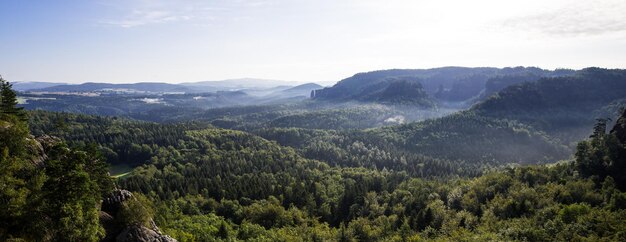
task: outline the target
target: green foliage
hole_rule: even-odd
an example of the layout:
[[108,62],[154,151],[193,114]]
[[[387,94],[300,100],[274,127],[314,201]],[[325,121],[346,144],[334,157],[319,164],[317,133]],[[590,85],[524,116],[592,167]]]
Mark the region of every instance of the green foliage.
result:
[[[624,136],[624,130],[619,129],[615,129],[610,133],[606,133],[607,119],[600,119],[594,128],[594,131],[589,140],[580,142],[577,147],[576,154],[576,166],[581,175],[585,177],[594,177],[597,183],[604,181],[607,177],[611,177],[611,180],[615,179],[615,183],[619,189],[626,190],[626,178],[624,178],[623,172],[626,167],[626,145],[617,137]],[[626,119],[626,111],[624,111],[621,117],[618,119],[616,127]]]
[[25,113],[22,111],[24,107],[17,107],[18,102],[17,101],[17,97],[16,93],[12,89],[12,84],[11,84],[5,80],[0,76],[0,115],[12,115],[17,117],[21,119],[25,119]]
[[510,163],[540,163],[565,158],[570,154],[569,149],[542,132],[538,132],[531,127],[514,121],[491,118],[479,115],[471,111],[463,111],[442,118],[426,120],[422,122],[383,128],[369,131],[371,136],[375,136],[388,142],[409,151],[429,156],[453,160],[465,161],[469,163],[490,163],[494,165]]
[[578,222],[578,218],[589,213],[591,209],[589,205],[583,204],[572,204],[566,206],[560,210],[558,215],[561,220],[566,223],[573,223]]
[[[87,131],[84,127],[87,123],[96,130],[112,130],[121,135],[109,139],[111,145],[123,138],[137,143],[110,150],[116,152],[126,146],[132,155],[150,149],[143,164],[118,181],[119,186],[137,193],[146,194],[155,206],[154,221],[167,233],[183,241],[220,240],[348,240],[378,241],[445,240],[471,241],[476,240],[553,240],[618,238],[618,232],[625,224],[618,218],[625,212],[620,204],[624,196],[608,178],[600,190],[595,180],[577,176],[574,164],[567,163],[550,167],[536,166],[503,169],[476,177],[485,166],[468,166],[469,162],[456,163],[416,155],[391,144],[406,144],[406,138],[430,133],[429,124],[455,124],[441,121],[427,121],[424,126],[410,125],[378,130],[340,131],[291,128],[264,128],[253,131],[275,142],[245,132],[182,124],[161,125],[118,119],[70,115],[66,137],[82,137],[74,141],[87,140],[98,136]],[[472,114],[462,114],[449,120],[476,120],[460,127],[458,131],[477,129],[465,142],[497,136],[504,138],[512,133],[520,137],[543,137],[540,133],[518,131],[526,126],[492,120]],[[589,208],[587,213],[571,213],[579,203]],[[485,149],[505,146],[494,141],[485,145]],[[598,220],[598,215],[613,218],[611,222]],[[54,115],[47,113],[35,114],[34,119]],[[159,135],[164,142],[151,142]],[[591,219],[589,224],[581,225],[586,218]],[[498,131],[485,132],[485,127]],[[468,176],[455,178],[453,174]]]
[[185,131],[204,128],[208,125],[192,123],[161,125],[155,123],[135,121],[126,119],[63,113],[53,113],[41,111],[31,112],[30,127],[33,135],[40,135],[52,133],[66,140],[71,145],[77,147],[85,147],[98,150],[109,163],[116,164],[120,163],[134,166],[145,163],[162,149],[172,146],[178,146],[179,140],[185,136]]
[[113,185],[106,172],[106,163],[90,150],[83,151],[70,149],[63,143],[42,143],[30,137],[28,127],[20,108],[16,108],[15,94],[11,89],[11,85],[2,81],[2,87],[0,111],[0,179],[0,240],[25,241],[97,241],[104,236],[104,229],[100,226],[98,214],[101,195],[108,192]]
[[[218,240],[269,240],[290,241],[294,240],[383,241],[414,241],[418,240],[449,241],[497,240],[502,241],[530,240],[535,241],[566,240],[619,240],[626,225],[624,218],[626,210],[611,207],[610,200],[618,195],[609,184],[600,189],[593,186],[570,184],[593,184],[592,180],[577,178],[571,163],[551,167],[525,167],[490,173],[482,177],[452,181],[430,181],[418,179],[406,180],[388,191],[377,192],[372,191],[360,193],[357,184],[348,182],[339,203],[346,203],[333,215],[342,216],[343,206],[349,206],[349,219],[337,224],[321,222],[324,218],[315,216],[307,206],[295,205],[284,206],[280,198],[270,196],[266,199],[253,200],[242,197],[237,200],[223,200],[219,202],[201,195],[181,197],[173,200],[153,197],[159,208],[156,221],[167,233],[183,241]],[[569,203],[560,202],[565,193],[577,193]],[[598,194],[611,193],[610,197],[590,198],[588,194]],[[464,201],[456,205],[450,199],[456,195]]]
[[100,188],[98,183],[86,169],[87,168],[98,161],[91,160],[92,156],[82,151],[72,151],[62,144],[53,147],[48,155],[49,157],[46,163],[46,173],[47,179],[43,187],[45,200],[48,201],[43,204],[43,210],[49,216],[52,221],[59,221],[60,223],[53,224],[53,232],[52,236],[63,240],[74,241],[80,240],[89,241],[98,240],[104,236],[104,230],[100,225],[98,219],[98,207],[103,189]]
[[[102,236],[102,230],[93,224],[98,198],[111,187],[104,164],[93,160],[137,166],[129,175],[117,180],[117,186],[133,191],[138,199],[125,202],[117,217],[125,224],[146,224],[151,216],[164,232],[182,241],[333,241],[622,241],[626,235],[626,219],[623,167],[624,147],[623,118],[616,121],[619,125],[607,134],[605,120],[596,125],[592,138],[577,145],[576,160],[541,166],[505,167],[510,163],[542,163],[568,158],[571,154],[572,130],[584,127],[589,130],[593,112],[623,97],[623,71],[585,69],[575,77],[547,78],[506,88],[470,110],[440,118],[396,126],[361,130],[352,129],[378,126],[398,110],[379,106],[333,106],[314,101],[297,105],[224,108],[183,114],[169,110],[175,117],[198,118],[201,122],[159,124],[118,118],[32,111],[31,128],[35,134],[54,133],[86,152],[73,151],[62,145],[52,148],[50,167],[40,172],[28,166],[29,157],[15,157],[19,153],[6,142],[0,181],[8,185],[1,195],[8,212],[1,214],[3,238],[26,235],[25,228],[39,228],[52,223],[46,235],[33,234],[34,238],[56,238],[68,240],[95,240]],[[432,82],[421,89],[414,83],[415,77],[397,77],[408,82],[389,85],[387,73],[372,73],[351,78],[372,84],[356,92],[377,101],[399,97],[402,103],[409,94],[433,91]],[[455,74],[457,70],[443,68],[437,75],[454,77],[454,83],[447,83],[456,91],[442,89],[437,93],[441,99],[467,98],[477,90],[461,91],[473,81],[485,81],[495,73],[490,69],[480,69],[471,76]],[[47,217],[31,225],[26,218],[42,215],[44,210]],[[560,89],[570,92],[575,100],[565,100]],[[237,129],[241,131],[219,129],[202,122]],[[594,89],[593,93],[579,92],[580,88]],[[503,74],[531,71],[523,68]],[[336,89],[356,83],[349,80]],[[105,158],[95,155],[100,150]],[[602,91],[606,96],[596,97]]]
[[155,213],[152,202],[148,198],[141,194],[135,194],[132,199],[127,200],[122,204],[115,217],[118,221],[117,222],[122,225],[128,226],[135,225],[142,225],[146,227],[150,227],[151,226],[150,222],[154,216]]

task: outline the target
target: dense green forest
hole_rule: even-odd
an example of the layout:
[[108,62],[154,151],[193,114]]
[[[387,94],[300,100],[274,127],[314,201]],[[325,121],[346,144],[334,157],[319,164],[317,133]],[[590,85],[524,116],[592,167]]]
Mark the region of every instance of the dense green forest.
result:
[[[139,230],[163,241],[311,241],[626,241],[626,182],[623,172],[626,167],[626,112],[623,108],[626,79],[625,71],[590,68],[575,72],[566,70],[547,72],[537,69],[474,69],[467,75],[454,68],[444,68],[431,72],[397,70],[356,75],[340,86],[355,85],[359,79],[373,82],[360,90],[359,102],[314,99],[295,103],[211,108],[161,106],[148,109],[138,105],[134,111],[106,113],[65,110],[62,103],[48,110],[24,110],[17,105],[17,96],[3,79],[0,99],[0,201],[0,240],[19,241],[121,241]],[[452,102],[453,95],[477,103],[467,110],[440,106],[442,98]],[[470,88],[471,94],[450,94],[465,89],[468,82],[487,88],[491,95]],[[442,90],[432,83],[453,76]],[[98,97],[90,101],[95,104],[113,97]],[[120,99],[118,106],[123,108],[125,100]]]
[[548,241],[553,240],[624,240],[626,221],[624,182],[621,175],[626,150],[623,142],[626,118],[626,111],[611,133],[606,133],[606,121],[599,121],[590,140],[578,144],[575,160],[548,166],[533,166],[513,168],[490,172],[480,176],[445,179],[416,178],[404,172],[335,166],[304,158],[291,149],[243,132],[218,129],[210,127],[186,132],[187,139],[180,142],[181,148],[160,151],[152,157],[150,163],[138,167],[128,176],[117,181],[118,185],[146,196],[145,205],[154,215],[154,220],[164,232],[182,241],[198,241],[232,239],[247,240],[251,239],[288,241],[301,240],[375,241],[380,240],[516,240]]
[[26,113],[20,108],[16,107],[17,101],[15,93],[11,89],[11,85],[0,78],[0,148],[1,152],[0,159],[0,241],[94,241],[104,237],[105,232],[98,220],[99,205],[101,198],[113,189],[113,182],[108,174],[106,160],[99,156],[94,146],[70,149],[67,145],[56,138],[48,136],[35,137],[29,136]]

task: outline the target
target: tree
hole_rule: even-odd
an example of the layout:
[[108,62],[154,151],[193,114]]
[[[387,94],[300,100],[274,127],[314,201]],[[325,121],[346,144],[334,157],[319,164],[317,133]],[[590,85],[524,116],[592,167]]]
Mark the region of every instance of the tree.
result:
[[[589,140],[583,141],[579,143],[575,154],[576,160],[576,167],[579,173],[585,177],[597,177],[596,182],[602,182],[608,175],[613,178],[620,189],[626,189],[626,180],[622,173],[624,168],[626,168],[626,148],[625,144],[621,143],[618,136],[623,135],[621,129],[615,129],[610,133],[606,134],[606,125],[609,119],[598,119],[597,123],[594,127],[594,131]],[[626,111],[618,120],[616,126],[622,123],[626,120]]]
[[0,76],[0,152],[3,152],[3,149],[7,149],[10,157],[15,157],[26,158],[23,157],[26,145],[26,139],[29,133],[27,124],[25,121],[25,116],[21,108],[16,108],[17,102],[15,93],[12,89],[12,85],[7,82]]
[[600,138],[605,136],[606,135],[606,131],[607,123],[612,120],[609,118],[598,118],[600,119],[596,119],[596,123],[594,126],[593,132],[591,136],[589,137],[594,138]]
[[25,114],[23,111],[23,107],[17,107],[18,102],[16,93],[12,89],[12,84],[4,80],[0,75],[0,112],[4,114],[15,115],[21,119],[25,119]]
[[227,239],[229,236],[229,229],[227,227],[226,223],[223,221],[222,221],[219,227],[217,234],[218,237],[223,239]]
[[70,241],[96,241],[100,239],[104,236],[104,229],[100,226],[98,218],[98,205],[101,199],[101,190],[98,185],[98,183],[93,177],[85,168],[91,165],[91,161],[92,155],[83,151],[76,151],[68,149],[66,145],[61,143],[54,146],[48,154],[49,158],[46,164],[46,172],[47,180],[44,185],[44,202],[42,210],[53,222],[48,229],[53,232],[53,237],[61,240]]
[[36,203],[40,193],[44,177],[41,171],[34,168],[31,163],[19,157],[13,156],[9,156],[8,148],[5,148],[0,155],[0,241],[4,241],[9,237],[22,234],[27,235],[23,238],[36,239],[26,231],[34,228],[36,221],[32,219],[33,214],[37,212]]
[[38,141],[30,137],[26,117],[21,108],[16,108],[17,100],[11,84],[0,78],[0,156],[0,240],[21,239],[28,241],[96,241],[104,237],[104,230],[99,223],[98,210],[102,195],[111,190],[112,182],[106,171],[106,166],[94,152],[69,149],[64,143],[50,143],[51,148],[41,149]]

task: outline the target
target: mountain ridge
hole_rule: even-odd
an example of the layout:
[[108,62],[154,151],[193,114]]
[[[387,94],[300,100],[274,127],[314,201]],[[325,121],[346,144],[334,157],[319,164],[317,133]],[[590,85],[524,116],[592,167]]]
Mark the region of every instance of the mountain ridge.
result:
[[359,92],[385,81],[390,78],[402,78],[412,82],[420,82],[426,92],[430,95],[444,102],[452,102],[467,101],[478,96],[485,90],[488,80],[495,77],[526,75],[533,74],[539,76],[562,76],[574,74],[574,70],[562,69],[557,69],[552,71],[533,67],[507,67],[503,68],[485,67],[475,67],[477,68],[449,66],[429,69],[392,69],[358,73],[350,77],[343,79],[333,86],[322,89],[315,90],[312,98],[320,100],[334,100],[343,101],[352,100]]

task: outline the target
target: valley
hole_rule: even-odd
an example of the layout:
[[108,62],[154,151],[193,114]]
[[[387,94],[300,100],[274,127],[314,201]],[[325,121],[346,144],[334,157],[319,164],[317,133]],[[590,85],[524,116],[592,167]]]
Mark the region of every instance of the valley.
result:
[[[3,190],[2,198],[11,202],[2,215],[0,230],[0,238],[25,238],[35,240],[50,236],[72,240],[110,239],[128,228],[143,228],[179,241],[226,241],[241,240],[274,241],[518,241],[623,240],[626,227],[626,186],[622,174],[626,161],[625,132],[626,71],[617,69],[545,70],[534,68],[473,68],[447,67],[421,70],[389,70],[356,74],[328,88],[317,85],[286,86],[193,92],[164,85],[137,85],[123,91],[104,84],[90,90],[83,85],[66,85],[19,91],[13,102],[3,96],[2,129],[3,165],[2,177],[13,190]],[[65,182],[85,188],[84,197],[68,197],[56,206],[94,206],[102,197],[128,190],[134,196],[115,209],[102,205],[102,210],[85,210],[85,214],[63,213],[52,216],[41,211],[60,211],[46,202],[69,191],[46,192],[41,189]],[[74,233],[67,224],[56,225],[53,219],[84,218],[84,224],[98,232]],[[48,234],[29,234],[27,228],[58,225]],[[63,173],[85,175],[83,179],[66,180],[53,178]],[[31,216],[49,218],[43,225],[28,222]],[[39,176],[43,183],[24,183]],[[2,91],[5,96],[11,93],[8,83]],[[42,164],[30,165],[29,160],[41,160]],[[33,147],[44,147],[33,154]],[[88,158],[99,157],[92,164]]]

